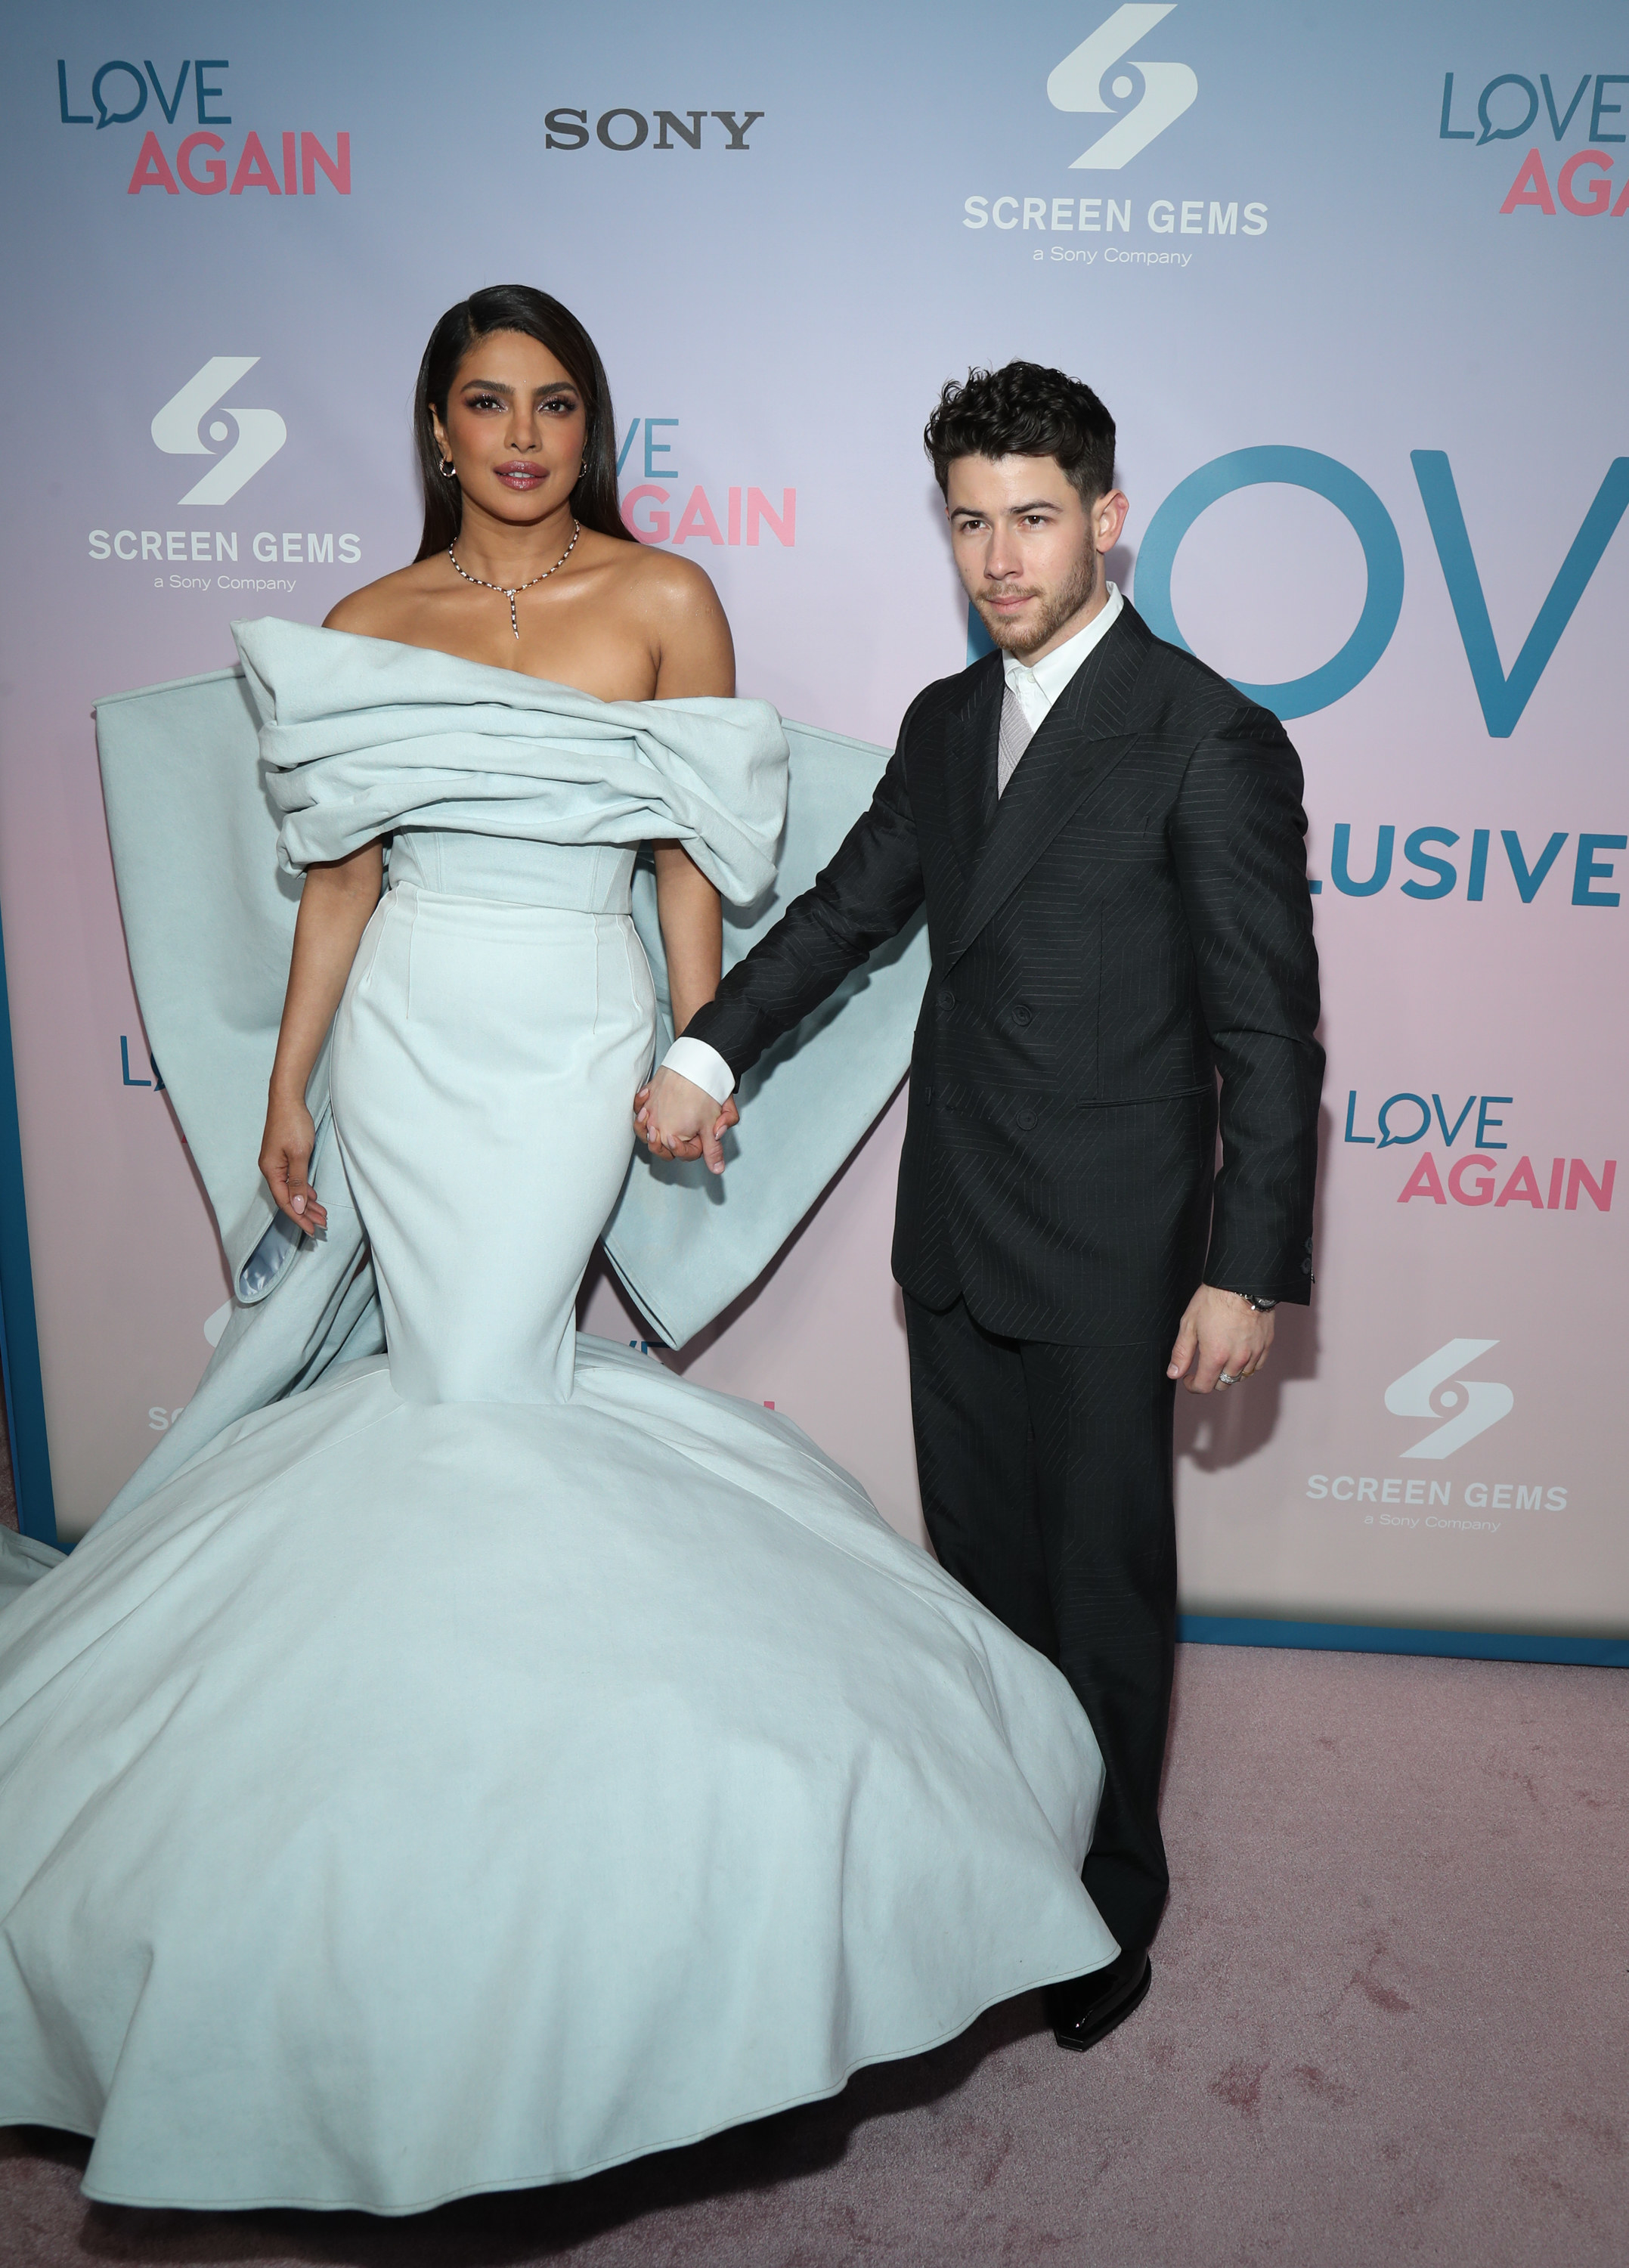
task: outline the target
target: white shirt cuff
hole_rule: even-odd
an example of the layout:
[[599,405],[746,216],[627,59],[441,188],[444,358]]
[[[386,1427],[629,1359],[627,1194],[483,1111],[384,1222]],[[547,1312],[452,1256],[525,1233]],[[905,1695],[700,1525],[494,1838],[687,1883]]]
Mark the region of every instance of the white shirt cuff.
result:
[[726,1061],[706,1042],[682,1036],[672,1043],[662,1061],[662,1067],[673,1070],[705,1091],[721,1107],[729,1099],[735,1086],[735,1078]]

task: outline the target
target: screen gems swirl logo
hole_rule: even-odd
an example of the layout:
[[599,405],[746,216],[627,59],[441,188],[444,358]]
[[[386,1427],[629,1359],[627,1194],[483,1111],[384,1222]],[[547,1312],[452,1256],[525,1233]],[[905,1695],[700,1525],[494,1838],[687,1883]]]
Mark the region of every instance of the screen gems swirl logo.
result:
[[1149,61],[1132,63],[1124,60],[1144,36],[1174,11],[1175,0],[1166,0],[1166,4],[1124,4],[1053,69],[1046,84],[1049,100],[1058,111],[1102,114],[1114,121],[1072,163],[1071,170],[1120,170],[1192,106],[1199,88],[1196,73],[1185,63]]
[[[273,409],[232,406],[203,425],[204,419],[257,363],[259,357],[212,357],[154,416],[151,428],[153,441],[166,454],[214,457],[209,470],[178,500],[182,505],[217,506],[232,498],[284,446],[288,432],[283,417]],[[217,450],[230,441],[223,455]]]
[[1507,1384],[1456,1378],[1456,1374],[1499,1344],[1496,1340],[1456,1337],[1393,1381],[1385,1390],[1385,1406],[1394,1416],[1439,1419],[1434,1428],[1400,1453],[1404,1458],[1440,1460],[1447,1457],[1509,1415],[1515,1404],[1515,1394]]

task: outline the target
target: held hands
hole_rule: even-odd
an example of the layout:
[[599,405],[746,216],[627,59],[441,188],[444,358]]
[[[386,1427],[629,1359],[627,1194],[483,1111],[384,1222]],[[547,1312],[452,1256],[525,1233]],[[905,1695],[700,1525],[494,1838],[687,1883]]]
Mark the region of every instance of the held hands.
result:
[[634,1123],[637,1134],[646,1145],[653,1158],[685,1160],[703,1156],[711,1172],[721,1175],[726,1166],[720,1137],[739,1122],[739,1113],[733,1096],[721,1106],[702,1088],[676,1071],[660,1066],[634,1098]]
[[306,1179],[314,1143],[314,1124],[301,1098],[280,1098],[274,1094],[270,1100],[258,1164],[279,1208],[304,1231],[313,1234],[327,1228],[327,1214]]
[[1190,1392],[1202,1395],[1251,1377],[1264,1365],[1273,1338],[1274,1314],[1257,1312],[1241,1294],[1201,1285],[1183,1315],[1168,1369],[1168,1378],[1181,1380]]

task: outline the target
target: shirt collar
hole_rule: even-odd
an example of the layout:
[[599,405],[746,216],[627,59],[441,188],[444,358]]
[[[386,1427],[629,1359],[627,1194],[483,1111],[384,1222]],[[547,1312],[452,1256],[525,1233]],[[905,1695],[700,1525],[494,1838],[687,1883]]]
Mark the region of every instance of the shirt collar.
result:
[[1002,656],[1005,681],[1017,692],[1027,679],[1037,687],[1049,706],[1054,703],[1068,682],[1118,618],[1124,602],[1117,585],[1109,580],[1107,603],[1084,629],[1033,665],[1008,653]]

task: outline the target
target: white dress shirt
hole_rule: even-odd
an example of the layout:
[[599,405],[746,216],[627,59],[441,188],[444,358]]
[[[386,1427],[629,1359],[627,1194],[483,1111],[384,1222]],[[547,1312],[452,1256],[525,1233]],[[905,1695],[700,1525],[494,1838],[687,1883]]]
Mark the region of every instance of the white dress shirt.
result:
[[1003,655],[1003,676],[1033,732],[1038,729],[1069,681],[1121,615],[1124,601],[1117,585],[1108,581],[1106,603],[1086,627],[1032,665],[1008,652]]
[[[1002,655],[1005,682],[1021,710],[1032,733],[1041,725],[1070,681],[1119,617],[1124,601],[1113,581],[1107,582],[1107,602],[1083,630],[1031,665],[1009,653]],[[662,1067],[672,1069],[703,1089],[721,1106],[735,1088],[734,1074],[721,1055],[704,1042],[680,1036],[664,1056]]]

